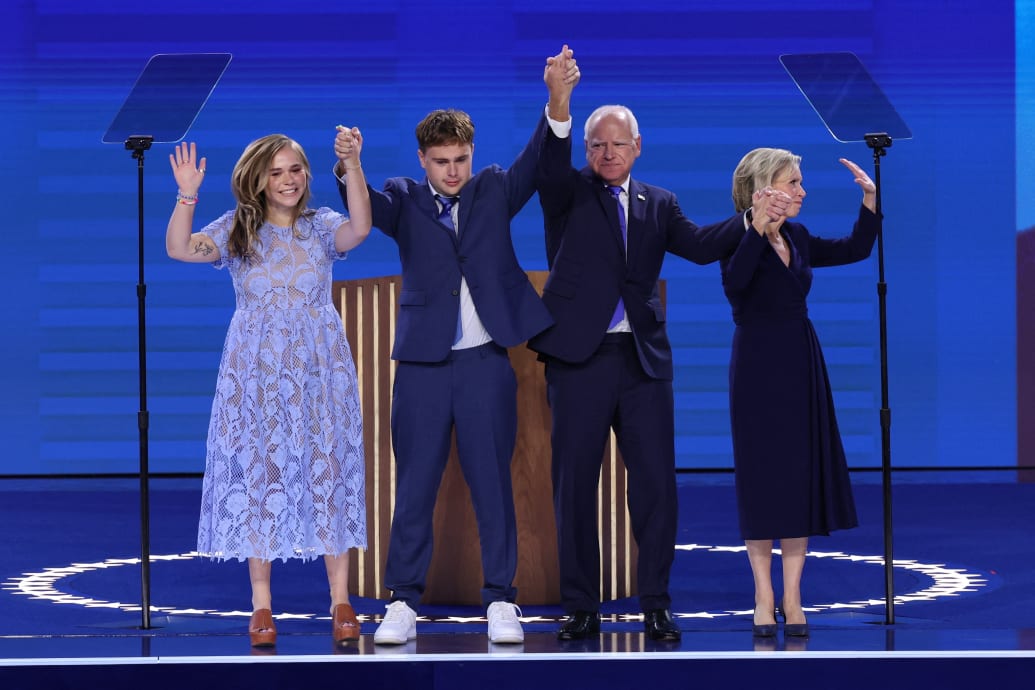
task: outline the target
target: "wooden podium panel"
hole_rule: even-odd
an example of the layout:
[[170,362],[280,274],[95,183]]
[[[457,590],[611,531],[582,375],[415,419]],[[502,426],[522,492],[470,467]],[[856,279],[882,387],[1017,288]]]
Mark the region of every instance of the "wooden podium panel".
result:
[[[396,364],[389,358],[394,339],[400,276],[334,282],[333,292],[357,365],[366,454],[366,483],[368,548],[353,559],[350,587],[356,595],[386,599],[390,596],[383,583],[395,493],[395,479],[390,426],[391,393]],[[559,603],[559,576],[551,482],[550,417],[543,366],[524,344],[508,350],[518,383],[518,430],[512,466],[512,477],[518,532],[518,563],[515,581],[520,605]],[[454,445],[440,486],[434,517],[434,553],[428,573],[423,603],[481,604],[482,573],[477,525]],[[625,502],[625,470],[612,437],[605,452],[598,502],[598,519],[601,548],[601,590],[604,601],[635,595],[636,550]],[[541,292],[547,275],[545,271],[528,273],[533,285]]]

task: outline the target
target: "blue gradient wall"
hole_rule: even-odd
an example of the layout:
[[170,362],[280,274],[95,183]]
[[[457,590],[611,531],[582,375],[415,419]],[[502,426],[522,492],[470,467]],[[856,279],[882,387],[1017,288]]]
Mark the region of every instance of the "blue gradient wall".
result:
[[[137,265],[136,163],[123,148],[99,142],[145,62],[154,53],[230,52],[234,59],[189,134],[210,161],[197,217],[211,219],[232,205],[227,175],[248,140],[280,130],[304,144],[316,171],[315,203],[338,206],[330,170],[335,124],[358,125],[366,137],[364,165],[373,184],[398,173],[419,176],[412,126],[432,107],[460,107],[471,113],[477,126],[475,164],[507,163],[523,144],[545,102],[541,65],[566,42],[574,48],[584,75],[573,102],[578,122],[604,101],[628,104],[640,118],[644,149],[635,175],[676,191],[689,217],[708,222],[730,214],[729,175],[742,154],[755,146],[782,146],[801,153],[808,197],[802,219],[817,235],[847,233],[860,192],[836,161],[844,155],[873,170],[869,148],[834,141],[777,61],[781,53],[852,51],[860,57],[914,132],[914,139],[894,143],[883,162],[893,463],[898,466],[1010,465],[1016,463],[1015,233],[1017,229],[1014,2],[889,0],[708,2],[701,0],[490,2],[273,3],[266,0],[110,2],[102,9],[69,0],[38,0],[9,6],[0,33],[0,103],[5,134],[3,175],[7,224],[5,369],[0,423],[0,474],[134,472],[138,466]],[[164,228],[176,194],[166,158],[172,145],[156,145],[145,157],[149,446],[152,472],[197,472],[203,468],[206,425],[218,358],[234,300],[228,276],[209,267],[179,264],[164,256]],[[667,264],[670,330],[676,353],[678,456],[681,467],[730,468],[725,368],[732,329],[716,266],[693,267],[673,258]],[[876,258],[854,266],[818,271],[810,305],[828,360],[850,463],[860,468],[880,465],[878,316]],[[374,235],[336,269],[340,279],[398,272],[393,243]],[[538,204],[533,200],[514,225],[519,255],[527,269],[545,269]]]

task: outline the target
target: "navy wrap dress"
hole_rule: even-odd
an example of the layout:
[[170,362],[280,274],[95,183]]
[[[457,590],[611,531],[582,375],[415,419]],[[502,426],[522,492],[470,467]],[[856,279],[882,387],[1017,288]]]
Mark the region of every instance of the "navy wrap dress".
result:
[[723,288],[732,308],[735,326],[729,372],[730,411],[740,532],[744,540],[762,540],[827,535],[833,530],[856,527],[857,516],[822,350],[808,312],[806,299],[812,284],[812,268],[849,264],[869,257],[878,229],[878,217],[863,205],[850,237],[828,240],[810,235],[803,225],[788,221],[780,228],[791,256],[787,267],[766,239],[749,227],[733,255],[721,261]]

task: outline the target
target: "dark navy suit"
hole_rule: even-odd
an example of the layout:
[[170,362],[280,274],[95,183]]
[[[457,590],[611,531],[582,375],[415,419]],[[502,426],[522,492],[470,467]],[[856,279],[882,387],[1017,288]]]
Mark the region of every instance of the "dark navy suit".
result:
[[[516,528],[510,470],[516,435],[516,380],[505,348],[523,343],[553,322],[516,258],[509,223],[535,192],[537,160],[547,126],[543,116],[529,141],[508,170],[494,165],[477,172],[462,188],[458,199],[458,234],[437,220],[439,209],[426,179],[392,178],[386,181],[383,192],[369,188],[374,225],[396,241],[400,255],[402,283],[392,358],[398,361],[394,385],[391,423],[397,475],[396,498],[385,579],[394,600],[402,600],[417,611],[432,553],[432,521],[435,499],[449,452],[451,432],[455,429],[460,464],[470,491],[479,530],[484,580],[482,603],[515,599],[513,584],[517,561]],[[492,340],[478,347],[453,351],[460,300],[461,277],[465,278],[479,317]],[[339,180],[339,192],[347,207],[346,190]]]
[[[544,214],[549,275],[542,298],[556,323],[528,343],[546,363],[547,390],[552,414],[552,476],[558,537],[561,601],[567,613],[598,610],[600,598],[599,548],[596,519],[597,486],[604,447],[612,427],[628,473],[627,498],[632,528],[639,550],[637,573],[641,609],[670,609],[669,574],[674,556],[677,516],[674,451],[673,366],[658,282],[665,254],[672,253],[703,265],[731,254],[746,230],[740,216],[700,229],[683,215],[672,192],[629,179],[627,253],[623,246],[617,203],[591,169],[575,170],[571,165],[571,136],[561,139],[549,131],[541,155],[539,194]],[[606,334],[619,297],[623,299],[632,334]]]

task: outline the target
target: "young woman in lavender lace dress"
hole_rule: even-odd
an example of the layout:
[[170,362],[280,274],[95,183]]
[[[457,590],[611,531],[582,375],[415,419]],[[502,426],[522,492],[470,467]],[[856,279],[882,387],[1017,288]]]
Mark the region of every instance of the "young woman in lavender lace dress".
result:
[[362,137],[354,127],[345,138],[350,218],[327,208],[309,209],[311,169],[300,144],[279,133],[249,143],[233,170],[231,186],[238,205],[196,233],[191,233],[199,188],[204,178],[206,158],[197,159],[196,144],[181,143],[169,158],[180,192],[165,235],[168,255],[177,260],[230,269],[237,302],[223,349],[209,428],[197,552],[214,560],[247,559],[252,593],[251,643],[255,646],[272,646],[277,638],[271,610],[271,561],[278,559],[324,557],[330,589],[334,642],[358,639],[360,627],[348,600],[349,549],[366,546],[362,427],[354,364],[341,321],[331,299],[332,264],[365,239],[371,228],[370,204],[360,160]]

